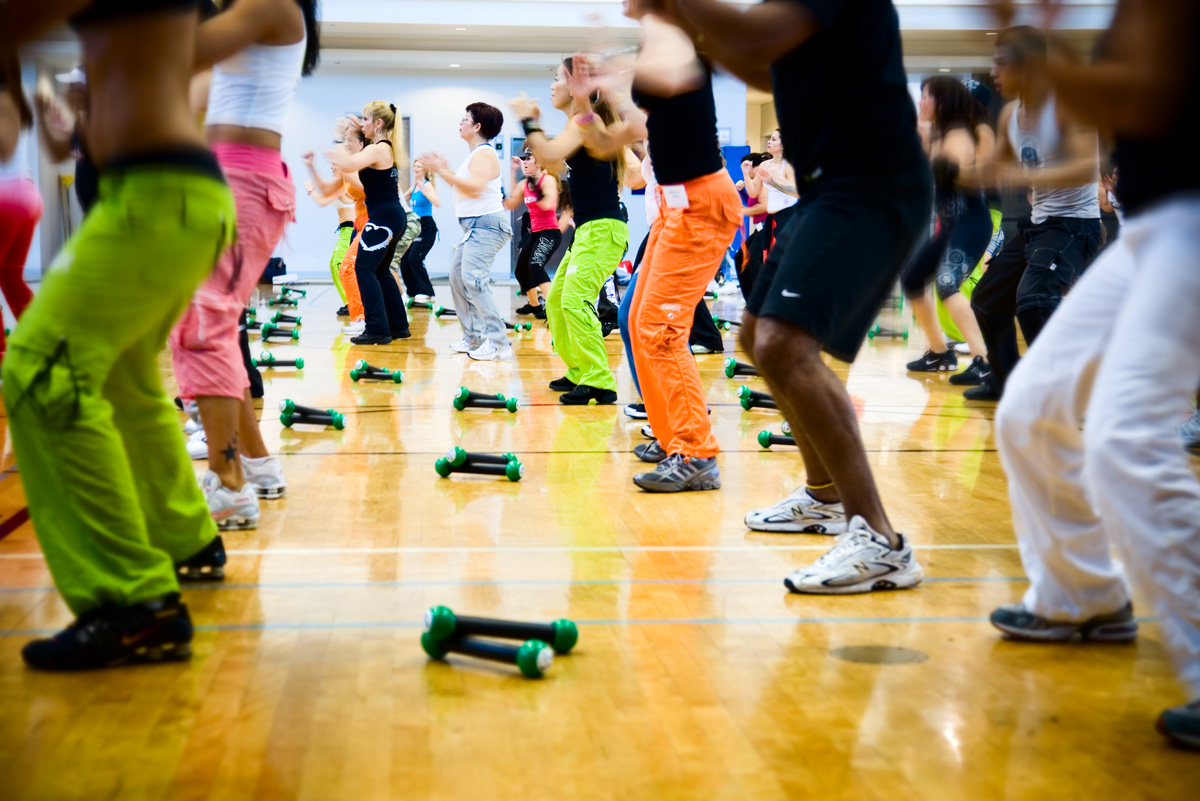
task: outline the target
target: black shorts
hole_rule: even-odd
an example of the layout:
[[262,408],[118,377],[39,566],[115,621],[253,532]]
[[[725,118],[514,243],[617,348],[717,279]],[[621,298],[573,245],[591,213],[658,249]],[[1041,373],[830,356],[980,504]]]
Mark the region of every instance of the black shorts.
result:
[[887,175],[823,176],[801,199],[791,220],[776,235],[776,241],[757,280],[746,309],[753,315],[779,317],[797,325],[815,337],[826,352],[845,362],[853,361],[901,269],[929,223],[932,204],[932,181],[924,160],[914,159],[913,164],[898,170],[894,164]]

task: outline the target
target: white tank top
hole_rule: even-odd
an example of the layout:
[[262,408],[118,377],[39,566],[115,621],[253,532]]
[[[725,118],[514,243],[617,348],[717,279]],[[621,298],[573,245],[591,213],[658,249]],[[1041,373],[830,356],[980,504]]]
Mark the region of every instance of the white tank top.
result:
[[205,124],[210,125],[221,124],[263,129],[282,134],[287,113],[301,74],[306,47],[306,35],[297,44],[278,46],[252,44],[234,56],[214,66]]
[[[499,173],[494,179],[488,181],[479,197],[468,197],[455,189],[455,205],[456,215],[460,218],[477,217],[504,212],[503,199],[501,187],[501,177]],[[461,179],[470,178],[470,165],[480,151],[484,149],[491,149],[491,145],[484,143],[473,149],[455,173],[456,177]]]
[[15,152],[10,160],[6,162],[0,162],[0,181],[9,181],[21,179],[32,179],[29,157],[30,156],[29,141],[32,134],[32,129],[20,131]]
[[[1036,128],[1027,131],[1020,126],[1021,105],[1019,101],[1010,118],[1007,133],[1013,152],[1026,169],[1061,166],[1068,158],[1057,119],[1055,98],[1051,94],[1043,107]],[[1051,217],[1096,219],[1100,217],[1097,155],[1096,181],[1064,189],[1034,189],[1031,220],[1035,224],[1041,224]]]
[[795,205],[798,201],[798,198],[783,192],[770,185],[766,181],[762,181],[762,185],[766,192],[767,214],[773,214]]

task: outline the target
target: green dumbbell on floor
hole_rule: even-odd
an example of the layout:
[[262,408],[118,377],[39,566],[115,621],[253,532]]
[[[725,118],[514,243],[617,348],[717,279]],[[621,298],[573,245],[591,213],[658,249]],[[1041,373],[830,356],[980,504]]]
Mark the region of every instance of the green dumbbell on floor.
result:
[[293,360],[285,360],[277,359],[274,355],[264,350],[254,362],[256,367],[263,367],[270,369],[281,367],[294,367],[297,369],[303,369],[304,365],[304,360],[301,356]]
[[307,296],[307,290],[293,287],[285,284],[282,288],[282,292],[285,296],[292,295],[303,298]]
[[435,307],[434,312],[435,317],[440,318],[444,316],[457,316],[456,311],[440,305]]
[[[518,461],[509,461],[504,457],[485,454],[468,454],[468,459],[460,464],[452,464],[448,458],[439,458],[435,463],[435,471],[443,478],[447,478],[454,473],[459,473],[483,475],[502,476],[513,482],[520,481],[524,473],[523,465]],[[483,461],[473,461],[470,457],[481,457]]]
[[778,409],[777,405],[775,401],[769,394],[753,390],[747,386],[739,387],[738,395],[742,407],[747,410],[757,407],[761,408]]
[[532,330],[532,323],[528,322],[524,322],[512,323],[505,320],[505,325],[508,330],[521,331],[528,331]]
[[768,430],[765,430],[760,432],[757,438],[758,442],[762,448],[767,449],[774,445],[783,445],[796,446],[795,439],[789,436],[778,435]]
[[456,467],[471,461],[504,465],[519,461],[515,454],[507,452],[498,456],[489,454],[467,452],[462,448],[457,446],[450,449],[445,458],[450,465]]
[[446,606],[434,606],[426,612],[424,620],[425,630],[431,638],[438,641],[465,636],[474,636],[516,640],[540,640],[550,644],[556,653],[562,655],[571,651],[579,639],[578,629],[575,623],[567,619],[559,619],[547,624],[534,623],[477,617],[459,616]]
[[450,652],[493,661],[516,665],[526,677],[541,678],[553,664],[554,652],[547,643],[537,640],[530,640],[518,646],[509,644],[494,642],[473,637],[452,638],[443,640],[438,640],[423,632],[421,639],[422,648],[432,659],[443,660]]
[[299,330],[294,328],[284,328],[271,323],[264,323],[261,328],[261,338],[265,340],[272,337],[287,337],[295,341],[299,341],[300,335]]
[[301,317],[286,314],[280,311],[275,311],[272,316],[270,322],[273,323],[278,323],[282,322],[287,323],[291,323],[297,325],[301,325]]
[[733,358],[726,358],[724,362],[724,370],[725,374],[728,378],[732,378],[736,376],[758,376],[759,374],[755,366],[747,363],[740,362]]
[[390,381],[398,384],[403,382],[403,374],[400,370],[392,371],[387,368],[375,367],[360,359],[355,364],[349,374],[352,381],[357,382],[363,379]]
[[344,415],[331,409],[322,410],[312,407],[301,406],[288,398],[279,403],[281,414],[280,419],[283,425],[290,428],[297,423],[331,426],[338,430],[344,429]]
[[452,402],[455,409],[459,411],[469,408],[507,409],[511,413],[516,413],[520,402],[515,398],[506,398],[503,394],[489,395],[471,391],[465,387],[460,387],[456,392]]
[[411,309],[417,306],[430,310],[434,310],[436,305],[433,301],[429,301],[418,303],[413,297],[409,297],[406,303],[406,308]]

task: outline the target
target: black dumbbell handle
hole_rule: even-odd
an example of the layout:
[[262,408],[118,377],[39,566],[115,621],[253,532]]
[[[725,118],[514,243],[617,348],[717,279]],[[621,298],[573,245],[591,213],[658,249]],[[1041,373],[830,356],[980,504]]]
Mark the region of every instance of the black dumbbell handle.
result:
[[271,360],[269,361],[263,362],[262,366],[286,367],[287,366],[296,367],[296,360]]
[[505,465],[509,464],[509,460],[502,456],[490,454],[467,452],[464,464],[476,464]]
[[294,422],[318,422],[332,425],[333,421],[333,417],[331,413],[327,411],[314,412],[297,410],[290,413]]
[[795,446],[796,443],[793,437],[775,434],[770,434],[768,440],[769,444],[776,445]]
[[450,639],[471,635],[475,636],[507,639],[526,640],[535,639],[550,643],[556,641],[556,632],[553,625],[464,616],[455,616],[455,627]]
[[472,400],[476,401],[481,400],[489,400],[494,401],[499,400],[495,395],[468,390],[467,400]]
[[329,410],[325,409],[318,409],[314,407],[310,407],[293,404],[293,410],[290,414],[297,415],[304,415],[308,416],[313,415],[324,415],[329,416],[330,414]]
[[448,652],[461,654],[483,659],[511,664],[515,664],[520,645],[492,642],[471,637],[451,637],[438,643]]
[[774,399],[767,393],[750,389],[749,397],[756,402],[766,402],[768,401],[774,404]]
[[502,464],[496,463],[481,463],[469,461],[459,466],[448,465],[451,473],[457,472],[461,473],[503,476],[507,477],[507,462]]
[[776,403],[771,397],[762,398],[754,397],[752,400],[752,406],[756,406],[764,408],[775,409],[779,409]]
[[750,364],[738,362],[736,363],[734,371],[735,375],[740,375],[757,376],[758,372],[755,366]]
[[483,408],[494,408],[507,409],[507,402],[493,397],[485,396],[481,398],[474,398],[468,397],[463,405],[468,408],[472,407]]

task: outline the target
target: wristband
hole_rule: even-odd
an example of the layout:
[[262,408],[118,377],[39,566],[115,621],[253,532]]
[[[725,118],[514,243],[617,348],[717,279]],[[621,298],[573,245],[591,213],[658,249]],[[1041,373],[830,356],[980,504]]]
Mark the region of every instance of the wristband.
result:
[[523,118],[521,121],[521,125],[525,134],[527,136],[535,132],[543,133],[542,128],[539,126],[536,118]]

